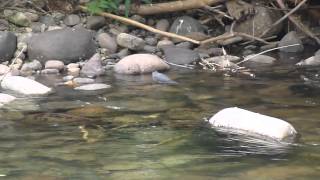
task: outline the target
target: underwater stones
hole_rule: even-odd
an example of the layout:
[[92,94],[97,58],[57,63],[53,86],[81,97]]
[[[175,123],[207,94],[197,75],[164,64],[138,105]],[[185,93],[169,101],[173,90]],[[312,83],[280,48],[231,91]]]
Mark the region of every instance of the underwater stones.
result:
[[41,95],[50,93],[52,89],[34,80],[19,76],[4,76],[6,77],[2,77],[1,87],[4,89],[10,90],[15,92],[27,95]]
[[155,71],[160,71],[167,70],[170,68],[162,59],[155,55],[149,54],[133,54],[135,55],[130,55],[125,57],[122,59],[115,65],[114,70],[116,73],[123,74],[133,75],[138,74],[144,74],[151,73]]
[[106,84],[100,83],[96,83],[92,84],[88,84],[84,85],[74,88],[75,90],[90,91],[98,90],[107,89],[111,87],[111,86]]
[[152,77],[153,81],[158,82],[156,83],[167,84],[177,84],[177,82],[170,79],[169,77],[162,73],[157,72],[159,71],[156,71],[152,72]]
[[283,120],[253,112],[235,107],[227,108],[220,111],[210,118],[209,122],[212,126],[218,130],[220,129],[224,132],[244,134],[253,135],[259,135],[256,137],[262,136],[271,138],[277,140],[283,140],[287,139],[294,138],[297,133],[293,126],[287,122]]

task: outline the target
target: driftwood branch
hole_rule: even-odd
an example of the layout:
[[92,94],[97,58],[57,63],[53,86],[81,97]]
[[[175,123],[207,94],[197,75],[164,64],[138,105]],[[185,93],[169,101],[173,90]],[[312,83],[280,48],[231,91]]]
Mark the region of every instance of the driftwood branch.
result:
[[[320,44],[320,40],[317,36],[313,34],[313,32],[303,25],[304,24],[292,15],[289,15],[288,17],[291,22],[298,28],[307,35],[313,39],[319,44]],[[283,0],[277,0],[277,2],[280,8],[285,9],[287,8],[285,4],[284,5]]]
[[[169,2],[153,4],[148,4],[137,6],[131,6],[130,11],[132,14],[147,15],[151,15],[165,13],[175,12],[185,10],[195,9],[213,5],[227,1],[225,0],[179,0],[177,1]],[[124,12],[125,8],[124,6],[120,6],[119,9],[120,11]]]
[[[98,15],[106,17],[117,20],[123,23],[125,23],[141,28],[157,34],[159,34],[167,37],[179,39],[185,41],[191,42],[195,44],[200,44],[200,41],[195,40],[190,38],[172,33],[159,30],[152,27],[136,21],[123,17],[112,14],[111,13],[101,12],[102,13],[97,13]],[[83,11],[88,11],[88,9],[84,6],[79,6],[79,8]]]

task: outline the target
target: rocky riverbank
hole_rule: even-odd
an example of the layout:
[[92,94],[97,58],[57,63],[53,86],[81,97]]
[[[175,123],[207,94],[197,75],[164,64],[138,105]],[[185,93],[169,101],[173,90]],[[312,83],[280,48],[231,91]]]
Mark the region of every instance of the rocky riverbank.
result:
[[[2,88],[25,94],[46,94],[52,91],[52,87],[40,92],[34,89],[36,83],[26,78],[40,75],[46,76],[51,75],[62,75],[60,85],[69,85],[76,90],[92,90],[109,88],[109,85],[96,82],[95,78],[102,76],[108,71],[113,71],[118,74],[133,75],[150,74],[155,71],[165,71],[173,67],[206,69],[211,70],[226,70],[237,71],[244,68],[268,67],[277,63],[277,59],[267,55],[255,54],[264,50],[276,47],[287,47],[277,50],[283,53],[292,53],[292,55],[303,52],[308,41],[302,37],[300,32],[284,30],[285,23],[280,23],[269,32],[267,36],[275,36],[280,40],[274,44],[245,43],[249,39],[239,38],[234,38],[217,41],[213,43],[198,45],[176,39],[172,39],[140,29],[118,23],[100,16],[93,16],[87,13],[76,11],[66,14],[56,11],[41,13],[36,9],[5,8],[1,15],[0,26],[0,75],[2,75]],[[162,31],[174,33],[198,40],[203,40],[211,37],[215,34],[222,34],[230,31],[230,27],[234,31],[253,36],[261,34],[281,16],[280,12],[257,5],[254,13],[234,26],[225,25],[225,30],[216,25],[207,25],[202,21],[188,14],[182,16],[168,17],[167,15],[155,17],[132,15],[130,19],[143,23]],[[297,64],[301,66],[318,65],[320,61],[319,50],[315,55]],[[236,52],[244,57],[244,61],[239,57],[227,56],[222,47],[226,47],[232,52]],[[227,4],[228,11],[232,13],[235,7]],[[19,90],[24,88],[34,90],[34,92]],[[255,22],[254,27],[251,22]]]

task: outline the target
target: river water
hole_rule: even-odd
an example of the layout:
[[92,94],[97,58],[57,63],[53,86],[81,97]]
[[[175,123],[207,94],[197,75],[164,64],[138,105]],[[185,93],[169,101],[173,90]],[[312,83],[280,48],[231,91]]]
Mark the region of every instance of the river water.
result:
[[[320,88],[315,84],[307,84],[299,77],[303,72],[280,66],[274,66],[272,72],[257,73],[257,78],[219,76],[209,71],[177,69],[166,74],[179,83],[178,85],[164,85],[153,83],[150,75],[129,77],[109,73],[99,80],[113,86],[108,90],[88,93],[75,91],[68,87],[56,87],[56,92],[46,97],[22,97],[1,109],[0,134],[0,175],[5,179],[119,179],[185,179],[244,179],[266,180],[273,179],[320,179]],[[217,133],[205,121],[223,108],[234,106],[283,119],[291,123],[299,133],[300,137],[295,143],[283,147],[273,146],[249,137]],[[58,82],[58,76],[38,77],[38,80],[51,86]],[[316,75],[316,69],[309,74]]]

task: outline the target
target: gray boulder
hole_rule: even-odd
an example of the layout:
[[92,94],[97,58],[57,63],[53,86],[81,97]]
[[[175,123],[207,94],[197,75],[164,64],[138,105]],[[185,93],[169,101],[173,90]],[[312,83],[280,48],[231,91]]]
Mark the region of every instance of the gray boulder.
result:
[[301,40],[298,36],[296,32],[294,31],[290,31],[292,32],[287,33],[280,41],[278,45],[279,47],[291,45],[295,44],[299,44],[296,46],[295,46],[279,49],[282,52],[294,53],[298,52],[302,52],[304,49],[304,47]]
[[248,61],[244,62],[244,65],[247,66],[253,67],[258,66],[269,66],[274,64],[276,60],[276,59],[270,56],[264,55],[260,54],[262,55],[249,55],[245,57],[245,59],[250,58]]
[[106,25],[106,21],[104,17],[100,16],[90,16],[87,18],[87,22],[86,25],[88,29],[97,30],[105,25]]
[[88,77],[94,77],[102,75],[105,71],[102,65],[102,63],[101,58],[99,53],[97,53],[91,57],[83,66],[80,72],[80,74],[84,75]]
[[200,59],[199,53],[196,52],[188,49],[171,46],[163,48],[165,59],[167,61],[171,63],[178,64],[190,64],[199,61]]
[[33,35],[30,40],[28,47],[28,51],[29,59],[37,59],[43,63],[47,60],[51,60],[54,59],[63,61],[66,64],[77,61],[90,58],[96,51],[96,45],[93,39],[93,35],[89,31],[82,28],[73,29],[71,28],[67,28],[65,29],[48,31],[40,34]]
[[[259,36],[267,29],[276,21],[281,18],[281,13],[278,11],[274,10],[264,7],[256,6],[255,9],[257,13],[253,16],[253,17],[241,22],[237,23],[234,28],[234,31],[238,32],[242,32],[251,35],[255,36]],[[266,35],[267,36],[277,35],[283,28],[283,23],[279,23],[279,24],[272,28]]]
[[205,32],[205,28],[204,27],[200,22],[193,18],[189,16],[181,16],[183,17],[178,17],[173,23],[170,28],[170,32],[175,33],[181,35],[186,35],[190,33],[197,32],[203,33]]
[[15,52],[17,44],[17,38],[14,33],[8,32],[0,32],[0,62],[9,61],[13,56]]
[[147,74],[156,71],[168,70],[171,67],[165,63],[162,59],[155,55],[149,54],[133,54],[135,55],[130,55],[125,57],[118,62],[114,67],[114,71],[117,73],[122,74],[134,75],[139,74]]

